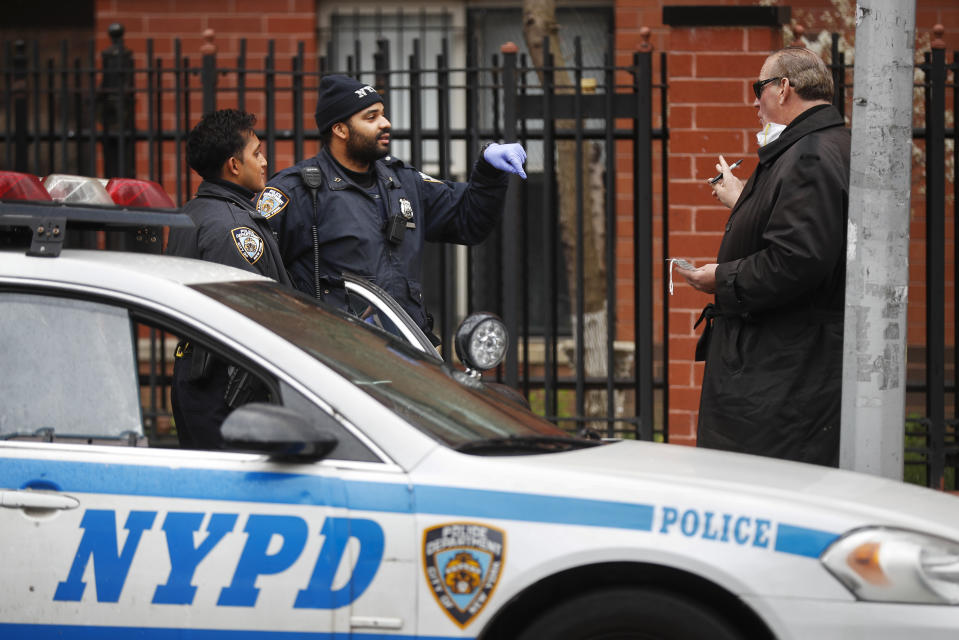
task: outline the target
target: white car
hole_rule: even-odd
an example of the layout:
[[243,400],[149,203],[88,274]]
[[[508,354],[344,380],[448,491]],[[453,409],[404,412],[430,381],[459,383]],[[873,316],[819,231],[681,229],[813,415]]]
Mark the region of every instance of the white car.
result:
[[[22,247],[0,250],[0,523],[0,638],[305,638],[737,639],[956,638],[959,633],[959,502],[955,497],[874,477],[802,464],[647,442],[598,443],[573,438],[420,349],[253,274],[209,263],[146,254],[62,250],[57,257],[28,256]],[[145,429],[139,350],[150,330],[191,339],[251,374],[269,389],[271,401],[235,408],[222,428],[230,451],[198,451],[156,446]]]

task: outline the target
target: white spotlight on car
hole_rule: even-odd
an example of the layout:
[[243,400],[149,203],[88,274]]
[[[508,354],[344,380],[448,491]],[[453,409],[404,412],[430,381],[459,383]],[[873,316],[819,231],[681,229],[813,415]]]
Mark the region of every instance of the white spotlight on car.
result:
[[505,325],[501,319],[494,314],[486,312],[479,312],[470,315],[463,321],[457,330],[454,342],[457,356],[466,367],[469,374],[477,378],[482,372],[496,367],[504,360],[508,346],[508,335]]

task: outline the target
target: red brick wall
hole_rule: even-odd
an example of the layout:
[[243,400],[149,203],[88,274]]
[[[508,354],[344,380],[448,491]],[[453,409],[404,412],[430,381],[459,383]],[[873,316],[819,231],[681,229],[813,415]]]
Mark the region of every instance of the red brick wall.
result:
[[277,54],[294,54],[298,42],[305,41],[308,58],[315,52],[316,4],[315,0],[273,0],[267,3],[260,0],[98,0],[96,7],[96,32],[99,36],[98,49],[109,46],[107,27],[116,21],[126,26],[126,46],[138,54],[145,55],[147,39],[154,38],[156,53],[172,53],[174,38],[180,38],[184,55],[198,57],[204,29],[212,28],[217,32],[216,42],[220,56],[235,57],[239,50],[239,39],[247,38],[248,55],[260,60],[267,50],[267,41],[275,38]]
[[[247,68],[262,69],[270,40],[275,40],[275,53],[283,65],[297,51],[298,43],[303,42],[307,70],[315,70],[316,50],[316,4],[315,0],[143,0],[96,0],[96,18],[97,50],[101,51],[109,46],[108,28],[113,22],[125,26],[124,45],[133,52],[137,68],[147,65],[147,40],[153,39],[154,54],[166,57],[173,53],[176,38],[181,41],[181,55],[189,58],[191,66],[200,67],[204,30],[214,29],[214,41],[222,66],[229,66],[237,60],[241,38],[246,40]],[[164,149],[159,160],[163,163],[164,186],[174,195],[176,157],[181,154],[171,142]],[[278,144],[273,166],[278,169],[296,162],[291,144]],[[245,110],[255,113],[264,113],[263,95],[251,92],[246,95]],[[137,173],[146,178],[150,151],[142,143],[138,148]],[[165,128],[173,128],[174,105],[172,97],[164,101]],[[217,108],[237,107],[236,98],[227,94],[218,96]],[[202,112],[201,96],[189,105],[194,123]],[[277,118],[276,128],[291,128],[292,122],[290,115]],[[236,76],[229,74],[218,79],[220,86],[235,86]],[[315,127],[311,111],[304,114],[304,126]],[[290,114],[292,109],[283,109],[284,96],[276,100],[279,112]],[[140,126],[145,126],[146,112],[140,109]],[[280,76],[277,81],[280,85],[288,80]],[[172,88],[173,82],[171,78],[165,87]],[[194,77],[191,82],[198,83],[200,78]]]
[[[782,47],[781,30],[767,27],[743,28],[739,27],[705,28],[671,28],[668,43],[669,58],[677,60],[676,70],[670,63],[670,108],[679,112],[671,123],[670,148],[670,180],[672,197],[670,204],[670,247],[672,255],[685,257],[698,265],[714,261],[729,211],[714,199],[704,178],[714,175],[718,155],[722,153],[728,162],[745,159],[737,174],[746,177],[756,166],[754,130],[759,129],[750,85],[769,51]],[[672,442],[694,443],[700,383],[704,365],[693,361],[694,346],[699,330],[692,328],[708,298],[684,284],[676,287],[670,302],[670,373],[676,375],[671,380],[670,430]]]

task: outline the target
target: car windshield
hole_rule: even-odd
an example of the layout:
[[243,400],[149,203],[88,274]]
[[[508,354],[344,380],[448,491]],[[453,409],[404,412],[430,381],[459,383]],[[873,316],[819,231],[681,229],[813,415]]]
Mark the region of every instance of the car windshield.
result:
[[565,432],[510,401],[484,385],[463,383],[465,374],[420,352],[408,344],[355,318],[320,305],[310,298],[274,283],[246,281],[197,285],[192,287],[248,317],[289,341],[349,380],[416,427],[449,446],[457,448],[481,441],[540,438],[546,439],[569,436]]

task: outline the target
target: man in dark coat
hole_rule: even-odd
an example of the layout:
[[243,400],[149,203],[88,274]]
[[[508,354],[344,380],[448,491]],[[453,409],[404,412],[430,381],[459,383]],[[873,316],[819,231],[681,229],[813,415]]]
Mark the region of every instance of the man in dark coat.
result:
[[837,467],[839,447],[846,233],[849,183],[850,135],[841,115],[831,104],[833,89],[831,74],[817,54],[803,48],[788,48],[768,56],[753,87],[761,125],[758,167],[743,187],[722,161],[723,180],[714,187],[719,200],[733,204],[716,263],[680,272],[694,288],[716,296],[703,312],[707,323],[696,356],[706,361],[699,416],[698,445]]
[[388,155],[391,125],[385,113],[382,98],[373,87],[341,74],[323,77],[315,117],[323,145],[320,153],[274,175],[257,201],[257,209],[266,216],[277,234],[283,259],[297,289],[340,308],[359,313],[362,308],[352,309],[343,285],[344,272],[364,276],[388,292],[429,335],[431,328],[421,288],[421,254],[424,241],[478,244],[490,234],[502,214],[509,172],[526,178],[522,165],[527,155],[519,143],[488,145],[475,165],[468,184],[438,180]]
[[[254,130],[255,115],[226,108],[204,116],[189,134],[186,148],[188,165],[203,178],[195,197],[181,209],[194,221],[194,229],[172,229],[166,253],[224,264],[269,277],[290,285],[275,239],[265,218],[256,211],[252,200],[265,186],[266,159]],[[185,341],[177,345],[171,397],[178,438],[182,447],[209,449],[221,448],[222,442],[219,427],[231,409],[233,401],[250,391],[240,387],[244,372],[229,366],[198,345]]]

